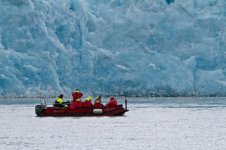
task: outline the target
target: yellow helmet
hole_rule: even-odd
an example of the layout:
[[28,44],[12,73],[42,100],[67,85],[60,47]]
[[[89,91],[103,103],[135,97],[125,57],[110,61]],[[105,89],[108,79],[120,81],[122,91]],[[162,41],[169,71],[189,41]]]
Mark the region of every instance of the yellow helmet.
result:
[[93,99],[91,98],[93,97],[89,96],[85,98],[87,99],[85,100],[91,101]]

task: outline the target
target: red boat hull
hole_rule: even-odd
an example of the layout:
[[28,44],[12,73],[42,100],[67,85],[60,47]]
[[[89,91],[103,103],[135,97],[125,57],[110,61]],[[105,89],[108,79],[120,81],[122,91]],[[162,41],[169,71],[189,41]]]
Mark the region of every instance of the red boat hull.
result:
[[49,107],[45,107],[42,105],[36,105],[35,110],[36,111],[36,115],[41,117],[48,116],[83,116],[118,116],[125,115],[123,114],[129,110],[124,109],[122,105],[118,105],[112,108],[103,107],[105,108],[101,109],[90,108],[79,108],[73,109],[65,108]]

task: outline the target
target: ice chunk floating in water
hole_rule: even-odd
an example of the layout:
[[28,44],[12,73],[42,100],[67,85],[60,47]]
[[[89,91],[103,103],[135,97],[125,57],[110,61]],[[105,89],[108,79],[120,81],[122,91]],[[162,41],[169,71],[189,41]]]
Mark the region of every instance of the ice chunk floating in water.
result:
[[225,48],[226,32],[224,28],[226,16],[225,10],[226,4],[225,0],[191,0],[187,1],[181,0],[136,0],[132,1],[112,0],[99,1],[93,0],[41,0],[37,1],[31,0],[15,1],[1,0],[0,6],[0,96],[16,96],[55,95],[59,93],[69,93],[78,87],[84,91],[92,93],[102,93],[128,95],[157,95],[178,96],[199,95],[226,96],[226,77]]

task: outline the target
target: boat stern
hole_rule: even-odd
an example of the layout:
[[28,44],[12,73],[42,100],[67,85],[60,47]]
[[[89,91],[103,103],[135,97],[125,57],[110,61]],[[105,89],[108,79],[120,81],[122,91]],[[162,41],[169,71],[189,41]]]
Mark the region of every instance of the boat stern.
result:
[[43,116],[43,112],[45,107],[42,105],[36,105],[35,108],[35,112],[37,116]]

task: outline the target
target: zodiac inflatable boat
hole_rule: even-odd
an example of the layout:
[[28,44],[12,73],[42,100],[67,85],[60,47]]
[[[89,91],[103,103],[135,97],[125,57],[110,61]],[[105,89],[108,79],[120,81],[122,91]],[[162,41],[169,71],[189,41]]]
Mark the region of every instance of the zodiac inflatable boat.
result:
[[40,100],[41,104],[40,105],[36,105],[35,108],[35,112],[38,117],[53,116],[78,116],[76,117],[83,116],[121,116],[125,114],[125,112],[130,111],[128,110],[127,109],[127,99],[125,99],[125,107],[124,109],[123,105],[117,105],[113,107],[109,107],[103,106],[100,110],[99,108],[97,109],[93,107],[91,108],[82,108],[84,107],[79,108],[71,109],[68,107],[61,108],[57,107],[48,107],[46,104],[44,99],[42,99]]

